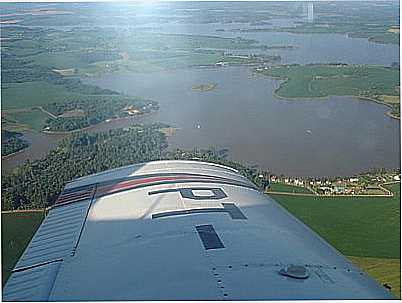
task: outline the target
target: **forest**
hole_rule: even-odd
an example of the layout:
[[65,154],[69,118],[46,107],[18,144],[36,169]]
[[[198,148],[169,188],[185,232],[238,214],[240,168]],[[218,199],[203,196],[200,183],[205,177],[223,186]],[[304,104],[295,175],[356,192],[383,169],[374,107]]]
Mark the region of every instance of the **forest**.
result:
[[6,156],[28,147],[29,144],[23,139],[21,138],[22,134],[21,133],[4,130],[2,130],[1,133],[2,138],[1,147],[1,154],[2,156]]
[[158,130],[163,125],[157,124],[152,124],[147,126],[139,125],[131,128],[111,130],[107,132],[91,134],[81,132],[73,134],[63,140],[61,144],[44,158],[33,161],[28,161],[9,174],[2,176],[2,210],[34,208],[42,208],[52,205],[67,181],[83,176],[113,168],[134,163],[159,159],[162,157],[162,151],[167,145],[165,135]]
[[80,129],[103,122],[108,119],[125,117],[135,113],[137,115],[151,112],[152,110],[156,110],[160,107],[157,102],[140,98],[119,96],[76,96],[62,103],[56,102],[51,103],[44,106],[45,110],[58,117],[48,118],[45,122],[45,130],[50,131],[70,131]]
[[95,134],[80,132],[72,134],[61,143],[57,148],[53,150],[45,157],[39,160],[29,161],[18,167],[12,173],[2,176],[2,210],[43,208],[53,205],[58,196],[67,182],[79,177],[130,164],[165,159],[194,159],[222,164],[235,168],[242,174],[258,185],[259,181],[257,169],[246,166],[226,159],[226,152],[212,148],[203,150],[182,151],[184,150],[165,151],[167,145],[166,136],[159,130],[167,125],[158,123],[146,125],[139,124],[129,128],[117,129]]

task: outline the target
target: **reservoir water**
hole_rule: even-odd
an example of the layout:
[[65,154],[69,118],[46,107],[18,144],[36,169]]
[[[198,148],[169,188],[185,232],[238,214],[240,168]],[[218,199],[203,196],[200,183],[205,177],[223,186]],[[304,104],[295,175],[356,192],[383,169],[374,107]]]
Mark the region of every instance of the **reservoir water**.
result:
[[[345,34],[298,34],[283,32],[241,32],[231,31],[235,29],[260,28],[241,23],[221,24],[217,23],[203,24],[173,23],[166,23],[161,28],[160,24],[149,24],[156,28],[150,32],[177,34],[192,34],[218,36],[235,38],[240,37],[247,39],[253,39],[268,46],[277,45],[291,45],[295,47],[294,49],[284,50],[241,50],[236,52],[244,54],[255,53],[277,54],[282,57],[281,64],[288,64],[297,63],[299,64],[337,62],[352,64],[369,64],[390,65],[394,62],[399,62],[399,46],[391,44],[379,44],[370,42],[365,38],[350,38]],[[224,29],[224,32],[217,32],[216,29]]]
[[[160,103],[160,110],[150,116],[103,123],[89,131],[100,131],[141,122],[164,122],[181,129],[169,141],[169,148],[221,147],[228,148],[233,159],[257,165],[278,174],[282,173],[297,176],[350,175],[378,167],[395,168],[400,166],[400,121],[384,115],[390,109],[382,105],[349,97],[333,97],[323,100],[278,100],[272,93],[279,81],[253,74],[250,67],[227,67],[222,68],[195,68],[147,73],[108,74],[97,78],[84,78],[84,82],[116,90],[131,95],[154,99]],[[281,63],[296,63],[300,64],[336,62],[355,64],[371,64],[388,65],[399,61],[399,46],[378,44],[359,38],[351,38],[341,34],[296,34],[276,32],[236,32],[232,29],[251,27],[242,23],[221,24],[217,23],[197,24],[170,22],[165,24],[148,24],[150,31],[165,33],[212,35],[226,37],[240,37],[254,39],[265,45],[292,45],[297,48],[286,50],[245,50],[236,52],[244,54],[262,52],[270,54],[279,54],[282,58]],[[33,144],[24,151],[2,160],[2,170],[7,171],[28,160],[38,159],[54,148],[63,136],[29,133],[24,136]],[[215,90],[205,92],[192,91],[191,86],[211,82],[218,84]],[[281,26],[290,26],[294,20],[280,19]],[[215,30],[224,29],[223,33]]]
[[[256,165],[279,174],[314,176],[339,175],[349,175],[378,167],[394,168],[399,166],[400,141],[399,136],[399,121],[384,115],[389,109],[382,105],[349,97],[331,97],[325,100],[296,100],[288,101],[278,99],[271,94],[280,81],[254,74],[248,67],[232,67],[230,68],[181,70],[146,73],[109,74],[98,78],[85,79],[85,82],[120,91],[127,94],[140,96],[157,100],[161,106],[160,111],[148,117],[144,121],[158,121],[167,123],[180,129],[177,133],[169,139],[169,148],[187,148],[215,146],[219,148],[228,148],[233,159]],[[193,91],[192,86],[197,84],[214,82],[218,85],[213,91],[201,92]]]

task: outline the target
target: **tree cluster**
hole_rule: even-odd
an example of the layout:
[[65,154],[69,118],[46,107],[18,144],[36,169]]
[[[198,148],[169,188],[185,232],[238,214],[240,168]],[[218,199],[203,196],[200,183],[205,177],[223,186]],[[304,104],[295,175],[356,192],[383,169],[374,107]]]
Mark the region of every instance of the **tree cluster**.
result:
[[[115,96],[94,96],[78,95],[61,103],[56,102],[48,104],[43,107],[48,111],[54,114],[58,118],[48,118],[45,123],[45,129],[52,131],[70,131],[83,128],[100,123],[108,119],[124,117],[129,115],[128,108],[136,109],[138,114],[148,113],[159,108],[158,103],[155,101],[132,97],[127,97],[119,95]],[[77,115],[68,117],[61,115],[72,111],[76,111]]]
[[28,147],[29,144],[23,139],[21,138],[22,134],[17,132],[13,132],[5,130],[2,130],[1,154],[1,156],[6,156]]
[[61,144],[44,158],[36,161],[29,161],[18,167],[12,173],[2,176],[2,210],[37,208],[52,206],[66,183],[71,180],[83,176],[126,165],[136,163],[161,159],[163,150],[167,145],[165,135],[158,129],[162,126],[158,124],[145,125],[140,125],[126,129],[118,129],[100,133],[90,134],[82,132],[74,134],[63,140]]

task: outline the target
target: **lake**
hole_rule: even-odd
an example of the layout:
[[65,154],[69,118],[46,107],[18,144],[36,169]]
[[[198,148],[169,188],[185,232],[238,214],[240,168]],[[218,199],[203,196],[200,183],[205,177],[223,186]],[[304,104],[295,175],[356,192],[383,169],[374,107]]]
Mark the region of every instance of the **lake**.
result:
[[[326,100],[303,100],[289,101],[276,99],[272,94],[279,81],[253,74],[250,67],[226,67],[222,68],[196,68],[148,73],[109,74],[98,78],[84,78],[84,82],[98,85],[132,95],[153,99],[161,103],[160,111],[149,116],[110,122],[95,127],[90,131],[100,131],[141,122],[164,122],[181,129],[169,141],[169,148],[187,148],[215,146],[229,149],[231,158],[251,164],[256,164],[275,173],[302,176],[350,175],[377,167],[396,168],[400,166],[400,122],[385,115],[389,109],[385,106],[348,97],[331,97]],[[254,53],[279,54],[282,58],[281,63],[316,63],[339,62],[355,64],[373,64],[388,65],[399,61],[399,46],[376,44],[360,38],[350,38],[341,34],[298,34],[271,32],[246,33],[232,32],[238,28],[251,28],[245,23],[221,23],[197,24],[170,22],[165,24],[147,23],[150,31],[168,33],[212,35],[227,37],[239,37],[255,39],[266,45],[294,45],[296,49],[284,50],[252,50],[230,51],[243,54]],[[30,133],[25,136],[33,144],[26,150],[2,161],[2,170],[7,171],[29,159],[37,159],[43,156],[64,137]],[[194,85],[217,82],[217,89],[206,92],[195,92],[190,88]],[[271,20],[275,25],[291,26],[296,19]],[[216,29],[225,29],[218,33]]]
[[[150,122],[160,121],[180,129],[169,141],[170,148],[180,147],[190,149],[196,147],[205,148],[211,146],[229,149],[231,158],[268,169],[277,174],[285,174],[295,176],[351,175],[374,167],[399,168],[400,141],[399,136],[400,122],[385,115],[389,109],[382,105],[349,97],[331,97],[327,100],[295,100],[289,101],[276,99],[272,93],[280,82],[254,73],[246,67],[215,68],[211,68],[144,73],[109,74],[98,78],[85,79],[85,82],[120,91],[127,94],[140,96],[157,100],[161,106],[160,111],[142,120]],[[192,86],[199,83],[217,83],[216,89],[206,92],[193,91]]]
[[[252,53],[273,54],[282,56],[281,63],[286,64],[299,63],[297,64],[320,63],[330,63],[339,62],[351,64],[369,64],[390,65],[394,62],[400,62],[399,46],[391,44],[379,44],[370,42],[365,38],[350,38],[345,34],[298,34],[282,32],[232,32],[233,29],[261,28],[261,26],[252,26],[242,23],[237,23],[223,24],[217,23],[199,24],[177,23],[169,23],[161,25],[156,23],[152,23],[148,26],[155,27],[150,32],[166,33],[171,34],[189,34],[219,36],[232,38],[239,37],[256,40],[268,46],[277,45],[291,45],[296,47],[294,49],[284,50],[242,50],[236,51],[230,50],[231,53],[238,53],[245,54]],[[296,20],[293,19],[279,19],[283,25],[289,25]],[[216,29],[224,29],[224,32],[216,31]],[[273,19],[269,21],[275,23]]]

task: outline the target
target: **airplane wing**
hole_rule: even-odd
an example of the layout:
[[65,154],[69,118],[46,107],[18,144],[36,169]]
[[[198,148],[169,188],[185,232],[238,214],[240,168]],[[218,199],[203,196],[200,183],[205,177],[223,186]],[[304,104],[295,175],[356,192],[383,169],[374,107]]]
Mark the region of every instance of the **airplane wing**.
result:
[[15,267],[3,291],[3,300],[10,301],[179,300],[285,300],[342,299],[392,299],[391,294],[363,272],[355,267],[331,246],[269,197],[259,192],[251,182],[231,168],[209,163],[192,161],[157,161],[123,167],[80,178],[68,183],[39,228]]

